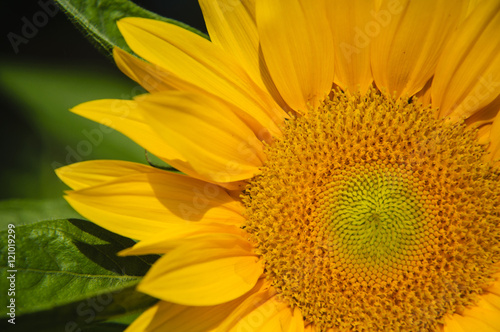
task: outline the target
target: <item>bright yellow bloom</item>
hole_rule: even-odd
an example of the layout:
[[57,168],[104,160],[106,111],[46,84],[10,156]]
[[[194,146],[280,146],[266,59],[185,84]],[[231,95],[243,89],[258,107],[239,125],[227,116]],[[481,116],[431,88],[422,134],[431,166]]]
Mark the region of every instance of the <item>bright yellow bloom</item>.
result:
[[131,101],[103,100],[85,103],[74,108],[74,112],[117,129],[186,175],[170,173],[153,167],[120,161],[96,161],[79,163],[59,169],[58,174],[72,189],[65,198],[84,216],[110,230],[140,241],[122,255],[164,254],[150,270],[137,289],[161,300],[137,319],[128,331],[500,331],[500,115],[500,1],[392,0],[309,1],[291,0],[262,1],[200,0],[211,41],[170,24],[139,18],[126,18],[117,23],[128,44],[144,61],[116,48],[114,56],[120,69],[150,92]]

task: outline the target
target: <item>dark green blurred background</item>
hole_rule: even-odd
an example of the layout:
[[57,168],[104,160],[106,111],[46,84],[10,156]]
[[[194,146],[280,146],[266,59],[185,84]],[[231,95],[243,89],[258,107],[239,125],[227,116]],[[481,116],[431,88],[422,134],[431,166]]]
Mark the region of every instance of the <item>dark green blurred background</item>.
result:
[[[144,151],[124,136],[116,132],[103,132],[97,124],[70,113],[68,109],[82,102],[104,98],[116,98],[129,99],[142,92],[137,85],[119,72],[112,60],[96,49],[73,25],[63,12],[59,11],[26,42],[19,44],[17,54],[8,37],[10,32],[21,36],[26,20],[32,22],[36,13],[42,10],[38,0],[20,1],[3,1],[0,10],[4,27],[0,59],[0,92],[1,108],[0,129],[0,146],[2,154],[0,169],[0,219],[4,222],[26,223],[46,218],[61,217],[70,210],[61,199],[62,191],[67,188],[56,178],[53,169],[79,160],[104,159],[116,159],[145,162]],[[191,0],[162,1],[158,0],[136,0],[136,4],[161,15],[181,21],[206,32],[201,13],[197,1]]]

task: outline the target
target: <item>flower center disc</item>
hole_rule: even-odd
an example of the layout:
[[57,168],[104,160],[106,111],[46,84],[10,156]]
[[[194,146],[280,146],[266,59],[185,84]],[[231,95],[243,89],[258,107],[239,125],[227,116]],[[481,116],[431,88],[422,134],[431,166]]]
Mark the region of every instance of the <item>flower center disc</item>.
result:
[[268,160],[259,175],[253,178],[242,196],[246,209],[247,222],[245,228],[266,266],[266,274],[284,301],[300,308],[306,322],[313,323],[320,330],[331,328],[355,331],[431,331],[437,329],[445,314],[452,314],[475,302],[486,285],[491,282],[500,260],[500,206],[499,171],[482,162],[485,152],[475,141],[475,133],[462,125],[434,119],[432,110],[405,101],[386,98],[371,90],[364,96],[356,95],[349,97],[337,91],[319,107],[287,122],[280,138],[266,150]]

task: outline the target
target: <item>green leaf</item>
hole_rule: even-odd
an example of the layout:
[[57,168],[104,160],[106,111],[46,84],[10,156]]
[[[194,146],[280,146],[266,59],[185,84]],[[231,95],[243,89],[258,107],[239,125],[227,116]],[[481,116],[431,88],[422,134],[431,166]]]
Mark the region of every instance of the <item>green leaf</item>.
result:
[[15,199],[0,201],[0,230],[6,230],[8,224],[14,224],[15,226],[19,226],[45,220],[50,220],[66,218],[82,218],[79,214],[73,210],[69,204],[61,197],[60,198],[39,200],[33,199]]
[[[11,235],[15,234],[15,253],[5,245],[0,251],[0,289],[7,290],[10,282],[8,276],[15,275],[15,296],[2,296],[1,305],[4,309],[11,297],[15,297],[16,315],[21,315],[62,306],[104,293],[115,292],[136,285],[158,256],[118,257],[118,252],[135,244],[133,240],[115,234],[87,221],[75,219],[46,221],[13,228],[14,232],[10,231]],[[7,243],[8,231],[1,231],[0,236],[3,243]],[[5,310],[0,314],[5,318]]]
[[[15,331],[22,331],[52,332],[59,331],[64,332],[73,331],[112,332],[124,331],[128,324],[119,323],[110,320],[118,320],[122,317],[128,317],[133,312],[135,318],[146,309],[153,305],[157,300],[142,293],[135,291],[133,287],[128,287],[117,291],[100,294],[97,296],[78,301],[48,310],[22,315],[16,318],[15,323]],[[8,321],[10,317],[0,320],[0,327],[2,331],[4,327],[11,325]]]
[[82,29],[85,35],[107,54],[111,55],[113,47],[119,47],[131,53],[131,51],[118,29],[116,23],[119,20],[125,17],[137,17],[148,18],[163,21],[174,24],[198,34],[208,39],[208,36],[197,30],[183,23],[171,19],[165,18],[142,8],[127,0],[55,0],[60,6],[73,21],[75,25]]

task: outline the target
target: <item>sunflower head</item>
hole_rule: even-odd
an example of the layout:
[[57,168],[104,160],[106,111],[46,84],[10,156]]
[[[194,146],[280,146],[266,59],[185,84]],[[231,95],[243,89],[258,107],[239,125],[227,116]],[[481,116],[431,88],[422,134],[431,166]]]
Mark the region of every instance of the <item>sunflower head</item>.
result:
[[466,130],[465,125],[435,118],[433,109],[421,106],[416,100],[400,99],[396,101],[371,90],[365,95],[356,94],[349,96],[337,90],[317,108],[298,118],[292,118],[285,124],[283,137],[265,150],[269,160],[262,169],[262,173],[253,179],[242,196],[248,220],[245,228],[265,262],[266,272],[283,299],[300,308],[306,319],[321,329],[332,328],[346,330],[353,326],[365,331],[377,331],[389,326],[406,331],[434,330],[441,321],[436,318],[461,310],[475,301],[498,268],[490,264],[500,259],[500,248],[498,244],[500,206],[495,199],[484,202],[484,197],[500,197],[500,172],[482,162],[485,151],[475,140],[475,132]]
[[68,201],[83,215],[109,229],[140,241],[123,255],[163,253],[137,289],[162,300],[138,318],[126,332],[166,330],[221,331],[441,331],[500,331],[500,170],[500,83],[500,1],[433,1],[304,1],[298,0],[216,1],[200,0],[211,41],[171,24],[137,18],[123,19],[117,24],[131,49],[144,61],[116,48],[114,55],[120,69],[147,88],[149,93],[118,105],[131,111],[125,116],[108,100],[86,103],[73,110],[96,121],[106,121],[183,174],[175,174],[144,165],[106,161],[72,165],[60,176],[75,190],[68,193]]

